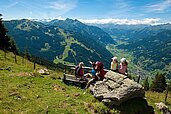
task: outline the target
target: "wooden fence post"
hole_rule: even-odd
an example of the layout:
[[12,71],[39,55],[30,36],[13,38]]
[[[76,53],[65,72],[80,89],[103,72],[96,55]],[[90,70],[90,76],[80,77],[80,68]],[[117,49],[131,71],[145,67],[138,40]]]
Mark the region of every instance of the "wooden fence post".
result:
[[139,83],[140,79],[140,74],[138,77],[137,83]]
[[167,101],[167,99],[169,88],[169,83],[167,83],[166,91],[165,100],[165,105]]
[[63,81],[64,83],[66,80],[66,66],[65,64],[64,68]]
[[17,57],[15,51],[14,53],[15,59],[15,63],[17,63]]
[[36,65],[35,58],[34,59],[34,71],[36,69]]

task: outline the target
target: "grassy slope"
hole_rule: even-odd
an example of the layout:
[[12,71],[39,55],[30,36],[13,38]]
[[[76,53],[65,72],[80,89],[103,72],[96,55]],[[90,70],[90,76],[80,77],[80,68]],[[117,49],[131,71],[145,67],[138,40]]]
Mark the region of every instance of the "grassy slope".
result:
[[[148,114],[149,107],[146,106],[151,104],[155,109],[154,103],[157,102],[164,101],[164,94],[150,92],[146,92],[146,97],[147,101],[142,99],[137,99],[128,101],[124,103],[120,106],[110,110],[102,103],[96,100],[92,95],[88,93],[84,95],[82,90],[74,86],[70,86],[66,85],[61,81],[59,77],[61,77],[63,73],[60,71],[50,71],[50,76],[42,76],[37,74],[33,69],[33,63],[32,63],[24,59],[24,64],[22,64],[22,58],[18,57],[18,62],[16,65],[14,62],[13,54],[9,53],[6,60],[4,60],[3,53],[4,52],[0,51],[0,68],[5,68],[11,66],[11,71],[4,70],[0,70],[0,93],[1,91],[0,100],[0,113],[39,113],[76,113],[80,114],[87,113],[102,113],[106,112],[115,113],[119,113],[119,111],[126,114],[133,114],[136,112],[140,112],[144,113],[145,112]],[[171,101],[171,94],[168,97],[168,105],[171,109],[171,104],[169,104]],[[36,65],[36,69],[44,68],[43,66]],[[28,75],[32,74],[32,76]]]
[[[83,94],[82,90],[73,86],[68,86],[63,83],[59,78],[63,73],[60,71],[50,71],[51,74],[48,76],[41,76],[36,73],[33,69],[33,63],[30,62],[26,60],[23,62],[26,64],[22,64],[22,58],[18,57],[18,62],[16,65],[14,62],[13,54],[7,54],[7,58],[8,59],[4,60],[3,53],[4,52],[0,51],[0,68],[5,68],[10,66],[11,67],[11,71],[4,70],[0,70],[0,93],[1,91],[0,100],[0,113],[48,113],[46,112],[53,113],[91,113],[95,111],[105,110],[108,108],[101,103],[96,100],[92,95],[88,94],[83,95]],[[44,68],[41,66],[37,65],[37,69]],[[33,74],[33,77],[28,75]]]
[[61,60],[60,58],[56,58],[54,61],[54,63],[57,63],[55,64],[60,63],[65,64],[63,63],[68,64],[74,64],[74,62],[72,63],[70,63],[63,60],[66,59],[68,57],[68,53],[70,50],[73,54],[73,56],[76,56],[76,52],[72,49],[71,48],[71,44],[77,44],[86,49],[87,50],[89,50],[93,52],[94,51],[88,48],[84,45],[79,42],[72,37],[68,35],[65,33],[64,34],[64,30],[60,29],[59,30],[61,34],[64,38],[65,41],[63,42],[66,43],[65,49],[62,55],[62,56]]
[[[160,110],[156,109],[155,104],[156,103],[162,102],[165,103],[165,99],[166,91],[162,92],[164,93],[160,93],[149,91],[147,92],[146,93],[146,99],[149,105],[154,107],[154,110],[159,113],[159,111]],[[166,104],[169,108],[171,111],[171,92],[169,92],[168,95]]]

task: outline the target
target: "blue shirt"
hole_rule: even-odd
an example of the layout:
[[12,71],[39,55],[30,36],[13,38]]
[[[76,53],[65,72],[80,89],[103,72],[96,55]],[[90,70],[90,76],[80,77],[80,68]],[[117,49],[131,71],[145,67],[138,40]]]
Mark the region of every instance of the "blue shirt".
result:
[[95,76],[96,74],[96,72],[93,68],[91,72],[92,76]]

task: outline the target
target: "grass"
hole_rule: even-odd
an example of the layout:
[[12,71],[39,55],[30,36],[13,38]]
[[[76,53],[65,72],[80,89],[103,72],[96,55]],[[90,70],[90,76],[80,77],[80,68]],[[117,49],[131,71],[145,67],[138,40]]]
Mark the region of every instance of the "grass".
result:
[[[11,71],[5,70],[0,70],[0,93],[1,91],[0,100],[0,114],[22,114],[27,114],[25,113],[31,114],[44,113],[55,114],[53,113],[62,114],[95,114],[93,113],[103,114],[107,113],[116,114],[120,113],[125,114],[133,114],[138,113],[142,114],[144,113],[148,114],[155,109],[158,114],[159,112],[155,107],[154,103],[164,101],[165,94],[163,93],[146,92],[146,99],[140,99],[136,98],[123,103],[119,106],[108,107],[101,102],[96,99],[88,92],[84,95],[83,92],[80,88],[73,86],[64,84],[61,80],[63,73],[59,70],[54,71],[50,70],[50,75],[44,75],[46,76],[41,75],[36,72],[39,68],[40,69],[44,68],[44,66],[36,65],[36,69],[35,71],[33,68],[33,63],[28,61],[29,60],[24,60],[24,64],[21,57],[17,56],[18,61],[17,64],[14,61],[14,56],[11,52],[7,54],[7,59],[4,59],[3,53],[4,52],[0,51],[0,68],[4,68],[11,67]],[[169,94],[167,101],[167,105],[171,108],[171,95]]]
[[13,54],[8,52],[6,61],[3,57],[3,53],[4,52],[0,51],[0,68],[11,67],[11,71],[5,70],[0,70],[0,90],[1,94],[0,99],[0,113],[4,114],[13,113],[58,113],[69,114],[76,113],[80,114],[85,113],[89,114],[97,112],[100,112],[104,110],[107,110],[107,107],[102,103],[96,100],[91,94],[87,94],[83,95],[83,91],[79,88],[73,86],[69,86],[63,83],[60,79],[60,78],[63,74],[60,70],[54,71],[50,71],[50,75],[46,76],[42,76],[37,74],[36,71],[37,70],[45,67],[38,65],[36,65],[36,70],[34,70],[33,67],[33,63],[30,62],[26,60],[24,60],[24,64],[22,64],[22,59],[21,57],[17,57],[19,61],[18,61],[17,65],[14,61]]
[[[146,97],[146,99],[148,103],[150,106],[154,107],[155,111],[159,113],[160,113],[158,109],[156,109],[155,103],[157,103],[161,102],[165,103],[165,101],[166,91],[165,91],[162,93],[155,92],[149,91],[147,91],[145,95]],[[166,104],[169,108],[171,111],[171,92],[169,92],[168,95]]]
[[16,29],[17,28],[21,30],[27,31],[28,32],[32,29],[28,24],[27,22],[28,22],[28,19],[26,23],[25,21],[23,24],[22,24],[17,25]]
[[[68,35],[63,31],[65,30],[59,29],[62,36],[63,36],[65,41],[64,42],[66,43],[64,53],[63,51],[62,58],[55,57],[57,58],[54,60],[54,63],[57,63],[55,64],[60,63],[65,64],[63,63],[68,64],[73,64],[75,63],[70,63],[63,60],[66,59],[68,56],[68,52],[71,51],[73,56],[75,57],[76,56],[76,52],[72,49],[71,48],[72,43],[73,44],[77,44],[86,49],[86,50],[90,50],[92,52],[94,51],[88,48],[84,45],[79,42],[69,35]],[[63,43],[62,41],[61,43]]]

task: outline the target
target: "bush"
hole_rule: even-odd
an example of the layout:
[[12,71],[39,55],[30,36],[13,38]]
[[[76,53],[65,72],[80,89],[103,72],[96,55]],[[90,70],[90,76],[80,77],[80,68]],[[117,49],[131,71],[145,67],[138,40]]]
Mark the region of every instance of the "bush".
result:
[[147,91],[149,90],[149,86],[148,77],[144,80],[143,84],[144,90]]
[[152,89],[151,87],[152,91],[161,92],[163,92],[166,88],[167,84],[166,86],[166,81],[165,77],[166,73],[160,73],[158,72],[155,77],[152,83]]

